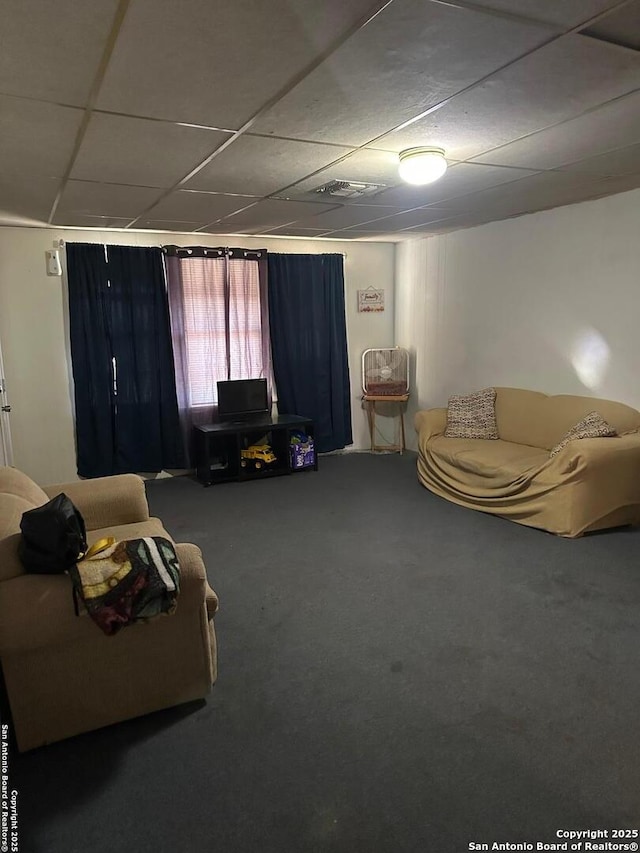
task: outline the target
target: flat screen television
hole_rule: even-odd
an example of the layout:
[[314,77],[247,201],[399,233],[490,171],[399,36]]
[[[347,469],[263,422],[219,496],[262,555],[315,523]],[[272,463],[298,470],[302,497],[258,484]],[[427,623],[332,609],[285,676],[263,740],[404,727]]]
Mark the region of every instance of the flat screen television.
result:
[[218,413],[220,421],[242,421],[269,414],[269,408],[267,386],[267,380],[264,378],[222,381],[217,381],[218,403]]

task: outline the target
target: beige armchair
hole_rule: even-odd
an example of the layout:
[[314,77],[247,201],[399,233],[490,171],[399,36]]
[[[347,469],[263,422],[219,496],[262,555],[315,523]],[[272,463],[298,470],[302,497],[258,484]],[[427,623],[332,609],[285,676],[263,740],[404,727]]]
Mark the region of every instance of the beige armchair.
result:
[[85,518],[89,544],[107,535],[122,539],[161,535],[171,538],[158,519],[150,517],[142,479],[132,474],[50,486],[43,490],[18,469],[0,468],[0,655],[18,746],[23,751],[146,713],[204,697],[216,680],[216,641],[212,619],[218,604],[216,595],[209,586],[200,550],[194,544],[175,544],[181,568],[181,588],[176,612],[144,624],[131,625],[112,637],[104,635],[89,617],[75,615],[70,578],[66,575],[26,575],[17,555],[21,514],[64,490]]

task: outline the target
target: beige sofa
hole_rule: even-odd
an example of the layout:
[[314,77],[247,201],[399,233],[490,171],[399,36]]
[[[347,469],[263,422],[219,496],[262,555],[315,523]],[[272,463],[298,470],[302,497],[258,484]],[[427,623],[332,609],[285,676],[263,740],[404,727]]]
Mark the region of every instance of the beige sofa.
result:
[[[463,506],[491,513],[566,537],[577,537],[589,531],[640,523],[640,412],[621,403],[587,397],[563,395],[549,396],[539,392],[510,388],[496,388],[496,416],[499,440],[464,439],[444,437],[448,411],[443,408],[421,411],[416,414],[415,424],[418,435],[418,476],[422,484],[436,494]],[[584,439],[571,442],[551,458],[550,451],[571,427],[588,413],[596,410],[617,430],[618,437]]]
[[84,516],[89,544],[105,535],[122,539],[156,535],[170,537],[158,518],[150,518],[142,479],[134,475],[123,475],[39,488],[29,477],[14,468],[0,468],[0,655],[18,746],[22,751],[149,712],[206,696],[216,678],[216,643],[213,620],[218,598],[208,585],[200,550],[194,544],[176,544],[181,571],[181,586],[176,613],[142,624],[129,626],[114,636],[106,636],[88,616],[75,616],[70,579],[67,575],[26,575],[17,555],[21,514],[64,490]]

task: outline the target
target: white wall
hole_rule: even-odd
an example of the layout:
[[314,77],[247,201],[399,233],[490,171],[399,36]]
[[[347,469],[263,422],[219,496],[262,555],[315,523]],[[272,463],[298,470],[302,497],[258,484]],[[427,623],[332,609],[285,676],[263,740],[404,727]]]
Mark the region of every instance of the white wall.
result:
[[[366,448],[369,444],[368,429],[360,401],[360,362],[362,351],[370,346],[393,346],[394,264],[394,244],[249,238],[231,238],[226,236],[84,231],[58,228],[0,228],[0,332],[8,390],[12,406],[11,425],[14,450],[14,464],[42,483],[62,482],[76,478],[72,406],[73,390],[68,364],[68,329],[64,279],[46,276],[45,253],[59,238],[69,242],[101,242],[124,245],[236,245],[263,247],[275,252],[310,253],[345,253],[347,330],[351,377],[354,449]],[[358,314],[356,291],[371,285],[386,289],[386,310],[382,313]]]
[[410,347],[416,354],[416,388],[412,409],[446,404],[447,396],[491,385],[523,387],[551,393],[572,393],[618,400],[640,409],[640,336],[637,329],[640,316],[640,190],[399,245],[396,266],[396,344]]
[[407,446],[414,447],[413,416],[419,409],[433,405],[432,400],[439,398],[442,373],[437,358],[440,348],[438,344],[442,319],[442,307],[441,290],[439,286],[442,254],[437,241],[422,239],[399,244],[396,249],[396,299],[394,332],[396,345],[408,348],[410,356],[410,397],[405,418],[406,422]]

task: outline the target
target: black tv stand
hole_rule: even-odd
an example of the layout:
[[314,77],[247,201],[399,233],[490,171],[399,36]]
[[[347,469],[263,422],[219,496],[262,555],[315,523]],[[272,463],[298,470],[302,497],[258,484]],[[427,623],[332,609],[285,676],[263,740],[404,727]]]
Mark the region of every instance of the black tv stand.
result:
[[[313,465],[298,469],[292,467],[289,452],[291,433],[297,430],[313,437],[313,420],[299,416],[283,414],[271,417],[267,415],[247,420],[214,423],[194,427],[197,479],[205,486],[231,481],[258,479],[310,470],[317,470],[317,452]],[[255,444],[269,444],[276,458],[274,462],[264,464],[259,460],[243,460],[241,451]]]

